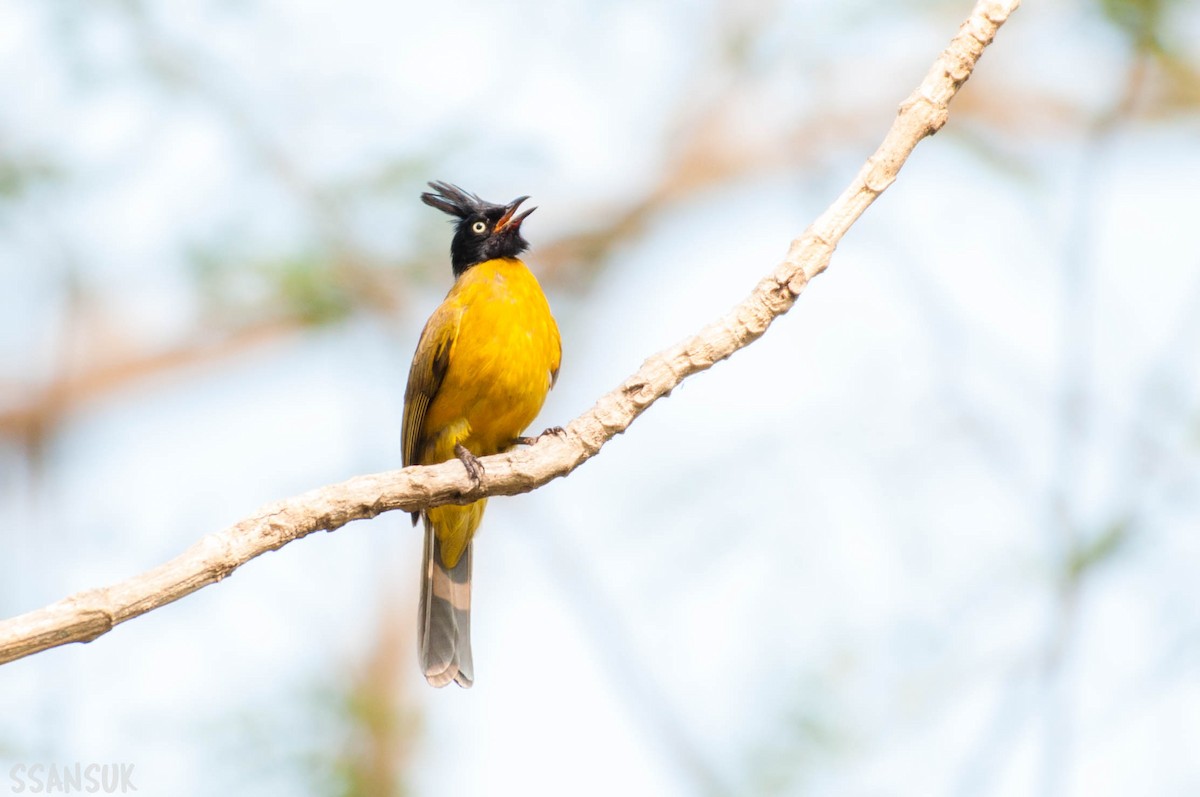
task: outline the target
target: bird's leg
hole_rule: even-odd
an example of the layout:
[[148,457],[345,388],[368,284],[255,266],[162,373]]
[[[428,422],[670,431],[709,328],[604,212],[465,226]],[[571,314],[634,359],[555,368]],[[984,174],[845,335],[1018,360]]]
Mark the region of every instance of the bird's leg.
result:
[[475,487],[480,488],[482,477],[484,473],[484,466],[475,455],[459,442],[454,449],[456,457],[462,462],[468,474],[475,483]]
[[546,429],[538,435],[531,437],[517,437],[515,442],[520,445],[524,445],[531,446],[535,444],[543,437],[550,435],[560,437],[566,434],[562,426],[554,426]]

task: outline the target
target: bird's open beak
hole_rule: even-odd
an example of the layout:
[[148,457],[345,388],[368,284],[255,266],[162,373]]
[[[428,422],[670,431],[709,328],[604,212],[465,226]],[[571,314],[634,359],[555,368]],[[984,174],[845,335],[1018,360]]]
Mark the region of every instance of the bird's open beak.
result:
[[511,227],[514,230],[518,230],[524,219],[534,211],[536,207],[529,209],[518,215],[515,213],[522,203],[530,197],[523,196],[514,200],[506,206],[505,213],[497,222],[494,229],[494,233],[499,233]]

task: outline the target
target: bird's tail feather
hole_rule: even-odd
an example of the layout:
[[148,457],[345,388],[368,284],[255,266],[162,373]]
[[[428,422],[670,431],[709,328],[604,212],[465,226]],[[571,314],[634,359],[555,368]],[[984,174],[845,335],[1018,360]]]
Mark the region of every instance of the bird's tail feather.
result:
[[473,665],[470,640],[470,610],[472,545],[468,544],[454,568],[448,569],[442,563],[441,546],[428,519],[425,519],[425,541],[418,623],[420,664],[428,682],[435,687],[442,687],[454,681],[466,689],[473,684]]

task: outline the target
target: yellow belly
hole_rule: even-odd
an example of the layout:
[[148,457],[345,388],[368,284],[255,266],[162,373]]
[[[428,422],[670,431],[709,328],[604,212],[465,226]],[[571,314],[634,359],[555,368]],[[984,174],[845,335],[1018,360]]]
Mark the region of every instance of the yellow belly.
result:
[[[421,464],[433,464],[454,458],[456,444],[461,444],[478,457],[508,451],[539,413],[560,363],[559,332],[537,280],[522,262],[506,258],[475,265],[460,277],[445,300],[460,309],[459,326],[442,382],[427,411],[425,425],[427,442],[420,459]],[[486,501],[464,506],[447,505],[430,509],[427,513],[441,542],[444,564],[453,568],[478,526]]]

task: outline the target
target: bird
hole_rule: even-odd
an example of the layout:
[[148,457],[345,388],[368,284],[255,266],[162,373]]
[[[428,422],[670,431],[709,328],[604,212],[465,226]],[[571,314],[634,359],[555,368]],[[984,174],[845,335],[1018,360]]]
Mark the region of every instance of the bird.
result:
[[[423,328],[411,365],[405,395],[402,437],[403,465],[430,465],[458,458],[477,484],[483,472],[479,457],[500,453],[537,439],[520,437],[539,413],[558,376],[562,353],[559,329],[538,280],[519,257],[530,247],[521,234],[521,225],[536,207],[517,213],[527,195],[500,206],[449,183],[435,180],[421,196],[422,202],[451,216],[455,227],[449,253],[455,283]],[[424,521],[424,547],[418,618],[419,663],[429,684],[439,688],[453,682],[466,689],[475,682],[470,637],[471,576],[473,539],[483,516],[486,498],[464,505],[443,505],[412,513],[413,524]]]

